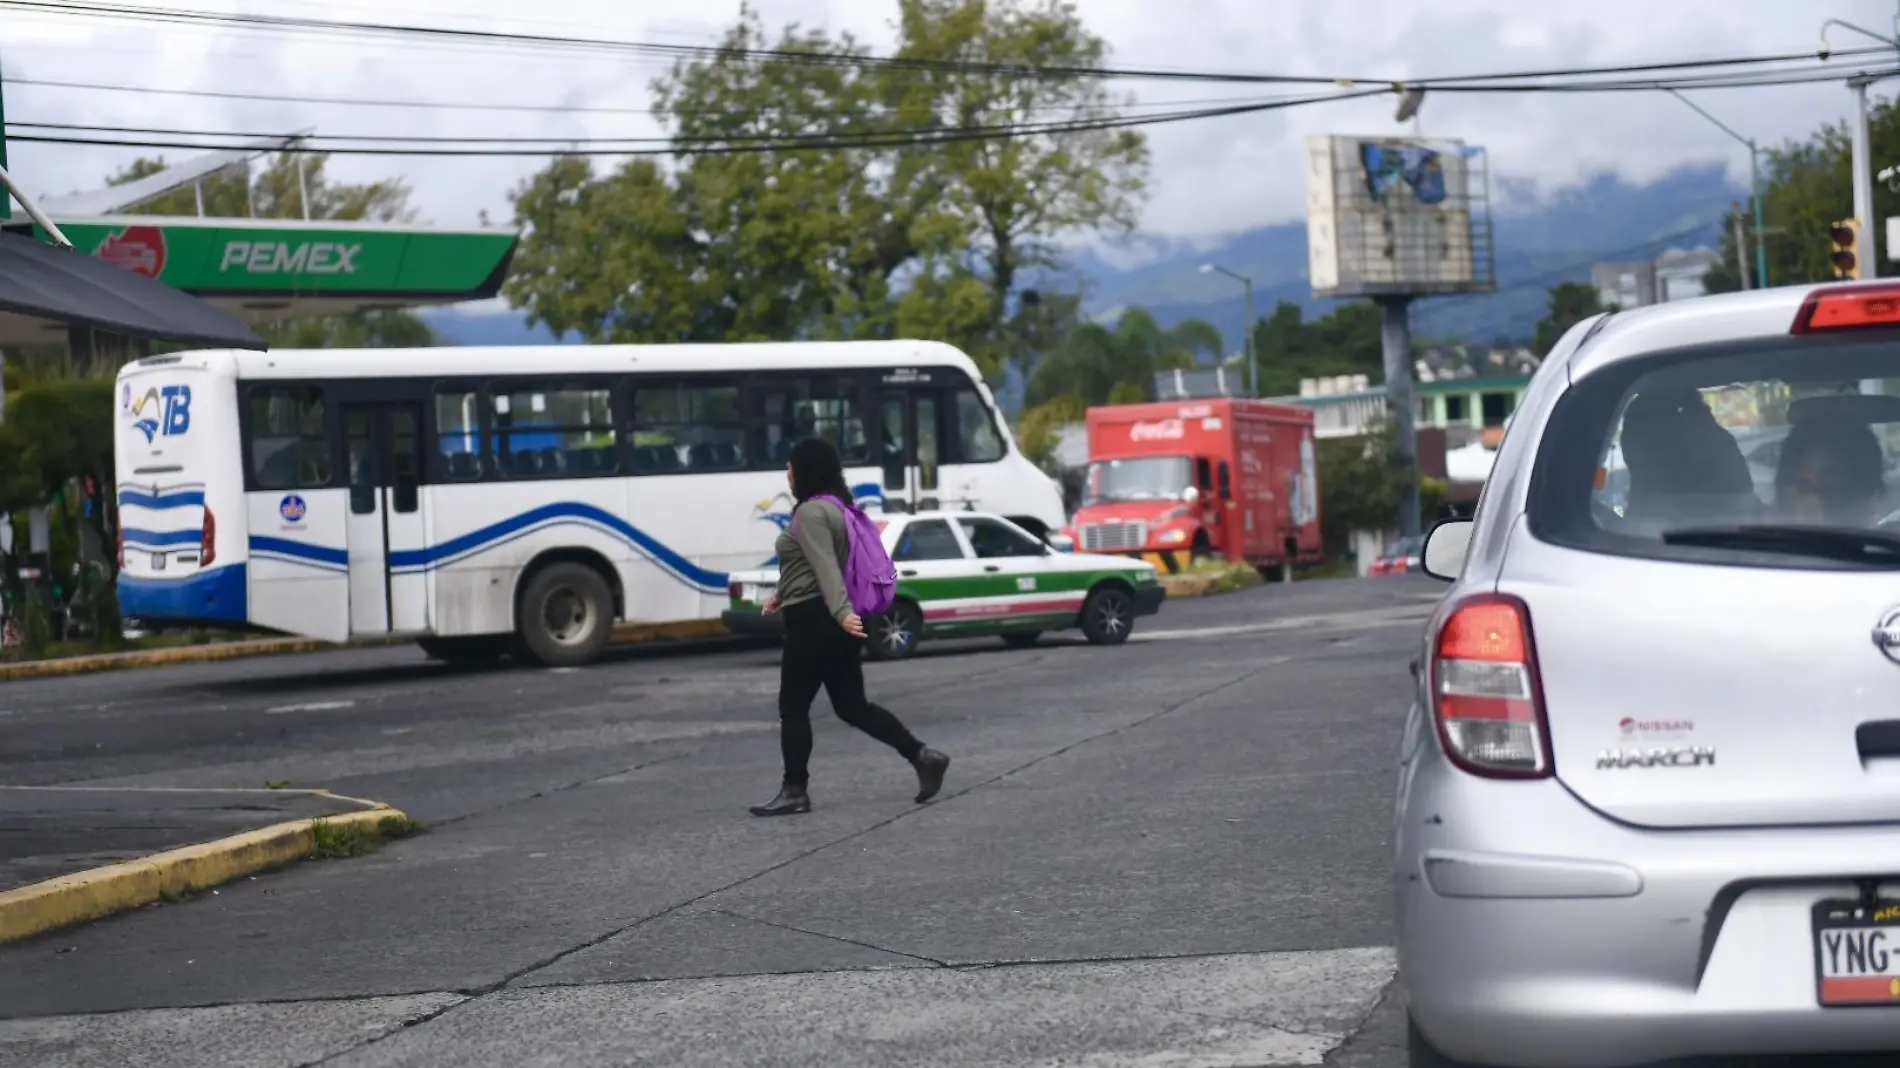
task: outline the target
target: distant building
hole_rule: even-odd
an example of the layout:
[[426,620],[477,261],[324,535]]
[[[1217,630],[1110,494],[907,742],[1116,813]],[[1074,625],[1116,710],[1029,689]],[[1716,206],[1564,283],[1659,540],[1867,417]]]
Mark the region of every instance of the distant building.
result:
[[1599,263],[1592,268],[1592,283],[1598,293],[1599,302],[1606,307],[1614,305],[1626,309],[1691,298],[1705,294],[1702,278],[1710,268],[1720,260],[1719,252],[1709,249],[1671,250],[1649,260]]

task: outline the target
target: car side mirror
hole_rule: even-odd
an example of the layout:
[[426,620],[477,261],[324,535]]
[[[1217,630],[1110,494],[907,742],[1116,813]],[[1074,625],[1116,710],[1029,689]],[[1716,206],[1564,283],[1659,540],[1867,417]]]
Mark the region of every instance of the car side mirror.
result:
[[1427,575],[1447,582],[1454,581],[1463,570],[1474,525],[1473,519],[1457,518],[1438,522],[1428,534],[1421,553],[1421,568]]
[[1052,551],[1058,553],[1066,553],[1073,552],[1075,547],[1073,538],[1065,534],[1051,534],[1048,539],[1048,548]]

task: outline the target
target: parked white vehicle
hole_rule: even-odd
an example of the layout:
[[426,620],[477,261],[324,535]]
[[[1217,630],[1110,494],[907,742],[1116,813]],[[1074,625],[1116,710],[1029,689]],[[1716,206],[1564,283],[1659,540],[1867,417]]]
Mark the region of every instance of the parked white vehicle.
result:
[[728,572],[773,564],[773,539],[789,518],[785,457],[796,438],[821,435],[838,445],[859,504],[887,511],[974,507],[1001,514],[1041,537],[1063,522],[1059,487],[1020,453],[970,358],[946,344],[879,342],[184,353],[140,359],[120,372],[116,445],[123,613],[148,621],[242,625],[335,641],[367,635],[412,635],[442,659],[488,660],[512,649],[544,664],[579,664],[597,656],[617,621],[649,623],[716,619],[727,603]]

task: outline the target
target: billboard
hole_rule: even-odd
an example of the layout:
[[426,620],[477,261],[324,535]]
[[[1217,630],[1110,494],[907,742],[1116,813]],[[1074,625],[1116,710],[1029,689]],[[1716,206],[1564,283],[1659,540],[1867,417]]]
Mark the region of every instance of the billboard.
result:
[[1483,150],[1449,139],[1319,136],[1307,140],[1309,265],[1313,295],[1324,298],[1364,296],[1422,296],[1495,291],[1488,203],[1488,171]]

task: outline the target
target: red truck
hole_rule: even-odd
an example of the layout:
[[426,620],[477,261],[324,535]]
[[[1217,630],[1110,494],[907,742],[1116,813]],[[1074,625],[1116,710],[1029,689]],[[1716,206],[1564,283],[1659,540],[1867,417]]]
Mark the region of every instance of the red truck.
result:
[[1089,458],[1082,502],[1066,532],[1080,551],[1143,556],[1169,573],[1181,570],[1194,556],[1217,555],[1263,568],[1318,561],[1322,555],[1312,409],[1257,400],[1221,398],[1217,399],[1095,407],[1086,412]]

